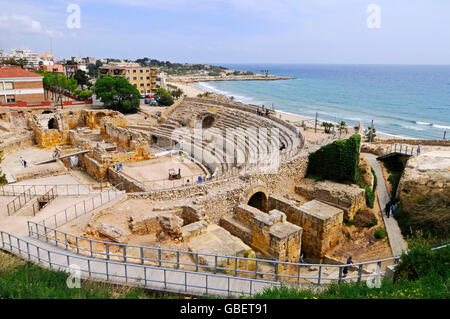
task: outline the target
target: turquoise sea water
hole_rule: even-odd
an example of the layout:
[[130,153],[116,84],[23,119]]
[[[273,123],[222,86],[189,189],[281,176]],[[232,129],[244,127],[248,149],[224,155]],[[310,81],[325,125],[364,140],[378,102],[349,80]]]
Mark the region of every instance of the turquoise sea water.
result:
[[361,120],[366,128],[373,119],[377,131],[402,137],[432,139],[442,139],[446,129],[448,140],[450,136],[450,66],[365,65],[286,65],[280,64],[270,65],[242,64],[226,65],[229,69],[249,70],[255,72],[268,69],[270,74],[289,76],[294,76],[295,80],[265,81],[219,81],[198,83],[197,85],[206,90],[229,95],[242,102],[268,106],[286,112],[302,115],[313,118],[317,111],[321,120],[337,122],[344,120],[349,126],[357,125]]

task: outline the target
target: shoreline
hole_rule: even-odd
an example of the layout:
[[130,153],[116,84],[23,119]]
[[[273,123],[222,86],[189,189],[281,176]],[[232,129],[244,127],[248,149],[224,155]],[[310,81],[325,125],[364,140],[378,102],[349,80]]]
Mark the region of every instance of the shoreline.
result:
[[[305,126],[309,129],[314,128],[314,119],[303,115],[290,113],[285,111],[275,109],[276,114],[279,115],[279,118],[288,122],[296,126],[300,126],[300,122],[305,121]],[[197,97],[198,94],[202,94],[208,91],[194,84],[203,81],[193,82],[185,82],[167,81],[168,84],[171,84],[176,86],[183,90],[185,95],[188,97]],[[413,140],[417,138],[414,138],[399,135],[395,135],[381,132],[382,131],[377,131],[376,134],[378,140],[397,139],[408,139]],[[321,124],[326,121],[318,119],[318,133],[323,131]],[[349,131],[353,126],[348,126]],[[307,122],[313,122],[312,125]]]

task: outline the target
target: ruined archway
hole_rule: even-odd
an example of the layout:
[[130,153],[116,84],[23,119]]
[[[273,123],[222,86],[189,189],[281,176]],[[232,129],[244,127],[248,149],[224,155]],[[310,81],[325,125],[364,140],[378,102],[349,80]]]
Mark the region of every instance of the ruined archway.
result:
[[269,208],[268,201],[268,194],[267,189],[263,186],[257,186],[248,190],[243,197],[243,199],[244,203],[248,205],[256,208],[264,212],[268,213]]
[[55,118],[51,118],[48,122],[48,129],[57,129],[57,120],[56,122]]
[[204,129],[208,129],[214,126],[214,125],[216,121],[214,116],[212,115],[207,115],[203,118],[202,123],[202,128]]

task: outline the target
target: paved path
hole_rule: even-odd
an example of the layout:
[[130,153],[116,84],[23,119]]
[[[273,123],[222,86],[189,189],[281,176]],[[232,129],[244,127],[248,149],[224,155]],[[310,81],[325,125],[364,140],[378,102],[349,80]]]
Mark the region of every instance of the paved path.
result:
[[5,233],[1,233],[0,244],[0,249],[4,249],[46,268],[65,271],[72,269],[71,274],[80,274],[81,278],[117,284],[123,284],[176,293],[185,293],[195,295],[212,295],[225,297],[230,296],[236,297],[261,292],[266,288],[273,286],[280,286],[280,283],[209,273],[178,270],[172,268],[168,268],[104,260],[75,254],[45,242],[25,236],[15,236]]
[[396,219],[392,216],[388,219],[384,213],[384,208],[386,204],[390,199],[390,198],[382,172],[381,168],[377,160],[377,156],[373,154],[367,153],[362,153],[367,159],[374,170],[377,176],[378,185],[376,190],[379,204],[382,212],[382,216],[386,227],[392,252],[394,256],[398,256],[402,254],[403,251],[407,249],[407,245],[402,235]]

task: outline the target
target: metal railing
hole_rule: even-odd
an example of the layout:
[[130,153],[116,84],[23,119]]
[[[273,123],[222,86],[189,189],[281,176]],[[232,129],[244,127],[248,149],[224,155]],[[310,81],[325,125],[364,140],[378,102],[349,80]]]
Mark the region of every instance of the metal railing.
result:
[[392,145],[389,145],[385,151],[383,155],[385,155],[393,153],[408,155],[413,156],[418,155],[417,152],[418,148],[419,147],[415,146],[400,144],[396,144]]
[[54,227],[58,227],[63,225],[70,221],[75,219],[81,216],[91,212],[95,209],[111,201],[124,193],[124,192],[114,188],[97,194],[89,198],[78,202],[73,205],[58,212],[53,215],[42,220],[39,223],[43,225],[53,225]]
[[7,204],[8,217],[9,216],[10,216],[22,208],[36,196],[36,188],[33,186],[31,186],[22,192],[17,195],[14,199]]
[[[372,277],[380,278],[384,274],[383,265],[395,263],[399,257],[395,257],[346,265],[291,263],[271,260],[203,253],[155,247],[116,243],[92,239],[75,235],[61,231],[55,228],[29,221],[28,226],[29,236],[64,249],[99,259],[116,260],[133,264],[150,264],[160,267],[171,267],[176,269],[185,268],[196,272],[201,271],[208,271],[214,273],[226,273],[236,277],[242,277],[263,278],[269,281],[286,281],[300,284],[303,280],[320,284],[324,282],[354,280],[360,281]],[[346,267],[356,272],[351,276],[346,277],[342,271]],[[363,268],[371,265],[376,265],[376,272],[369,272]]]
[[107,186],[107,183],[103,184],[103,183],[99,185],[97,184],[46,184],[26,185],[22,185],[8,184],[0,186],[0,196],[17,196],[26,192],[28,188],[33,188],[34,196],[40,196],[46,194],[50,189],[55,188],[55,194],[58,196],[77,196],[84,195],[97,194],[101,192],[106,189],[111,188],[111,186]]
[[28,241],[0,230],[1,248],[36,264],[56,270],[73,271],[75,264],[82,277],[93,280],[104,281],[115,284],[126,284],[151,289],[198,295],[213,295],[232,296],[253,295],[268,287],[282,285],[280,283],[250,278],[238,278],[226,275],[201,272],[195,272],[178,269],[156,267],[149,265],[130,264],[118,261],[95,259],[47,249]]

